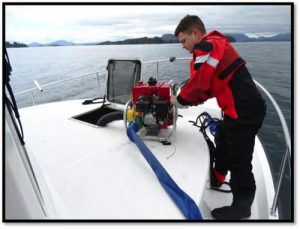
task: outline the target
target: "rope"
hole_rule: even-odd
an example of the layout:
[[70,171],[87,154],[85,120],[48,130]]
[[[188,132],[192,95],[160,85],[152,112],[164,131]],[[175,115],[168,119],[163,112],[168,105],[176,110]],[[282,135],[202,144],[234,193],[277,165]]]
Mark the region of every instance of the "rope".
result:
[[[221,122],[220,120],[216,118],[212,118],[207,112],[202,112],[196,119],[196,121],[188,121],[194,124],[192,125],[198,127],[200,132],[202,132],[203,136],[207,143],[209,149],[210,155],[210,176],[211,178],[214,172],[213,169],[213,164],[215,160],[215,146],[206,133],[206,129],[209,128],[210,132],[214,137],[215,135]],[[218,188],[211,185],[211,189],[221,192],[226,193],[231,193],[232,191],[231,189],[227,190]],[[227,182],[223,182],[222,185],[226,184],[225,185],[229,186],[231,185]]]

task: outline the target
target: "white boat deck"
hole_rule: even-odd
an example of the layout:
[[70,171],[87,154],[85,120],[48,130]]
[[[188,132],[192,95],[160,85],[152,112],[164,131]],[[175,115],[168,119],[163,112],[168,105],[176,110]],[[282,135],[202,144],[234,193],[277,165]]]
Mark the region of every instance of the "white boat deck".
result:
[[[184,217],[160,184],[154,173],[138,149],[127,137],[123,121],[116,121],[111,123],[106,127],[99,127],[73,119],[77,115],[98,108],[100,104],[81,105],[82,100],[75,100],[42,105],[26,108],[20,110],[23,125],[26,145],[30,155],[37,162],[50,189],[55,208],[57,218],[72,219],[91,219],[95,220],[108,219],[184,219]],[[209,159],[209,152],[205,141],[202,135],[188,120],[194,120],[203,110],[202,106],[178,111],[184,118],[178,118],[177,125],[177,130],[171,145],[167,146],[155,141],[146,141],[146,144],[181,189],[185,191],[199,206],[204,218],[210,219],[210,208],[222,206],[226,203],[230,204],[231,194],[218,193],[208,189]],[[257,196],[253,208],[252,219],[260,218],[261,207],[258,206],[257,201],[264,197]],[[260,172],[260,163],[254,155],[255,168],[259,167],[255,173]],[[265,177],[260,174],[256,175],[257,181]]]

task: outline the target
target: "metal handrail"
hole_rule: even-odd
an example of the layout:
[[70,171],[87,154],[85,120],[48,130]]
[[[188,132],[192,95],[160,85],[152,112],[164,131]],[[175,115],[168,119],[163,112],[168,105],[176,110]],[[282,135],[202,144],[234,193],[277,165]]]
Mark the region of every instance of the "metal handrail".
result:
[[159,76],[159,62],[167,62],[165,61],[173,62],[177,60],[191,60],[191,57],[182,57],[178,58],[174,57],[171,57],[167,59],[166,58],[164,59],[155,60],[147,61],[143,61],[142,64],[156,63],[157,64],[156,67],[157,65],[156,71],[157,69],[156,73],[157,79]]
[[66,78],[52,82],[46,84],[40,85],[37,80],[35,80],[33,81],[36,86],[37,87],[35,87],[28,89],[15,93],[15,96],[23,95],[24,94],[31,93],[32,101],[33,105],[35,105],[35,101],[33,92],[37,90],[41,92],[43,92],[43,89],[49,87],[65,83],[71,81],[81,78],[89,76],[91,77],[95,75],[95,73],[98,79],[98,84],[99,82],[99,76],[102,74],[106,73],[106,70],[101,70],[99,71],[98,71],[90,73],[72,77]]
[[[43,88],[61,84],[70,81],[84,77],[91,75],[97,74],[97,76],[98,78],[100,73],[101,74],[106,73],[107,70],[103,69],[95,72],[90,73],[63,79],[52,82],[46,84],[40,85],[37,80],[35,80],[33,81],[36,87],[34,87],[21,91],[15,93],[15,96],[23,95],[24,94],[31,93],[37,90],[38,90],[41,92],[43,92]],[[189,60],[192,58],[188,57],[178,58],[171,60],[171,58],[175,58],[176,57],[172,57],[168,59],[162,59],[151,61],[144,61],[142,62],[143,64],[156,63],[168,61],[172,62],[176,60]],[[157,68],[157,77],[158,75],[158,66]],[[33,100],[33,104],[35,104],[34,99]],[[32,96],[33,98],[33,93]]]
[[284,173],[286,167],[287,161],[290,165],[291,155],[291,141],[289,132],[288,127],[282,112],[279,106],[273,97],[261,84],[254,80],[256,84],[265,94],[270,100],[272,103],[279,117],[283,130],[285,139],[286,147],[286,148],[283,159],[282,158],[279,174],[279,178],[277,182],[276,189],[274,197],[270,214],[275,217],[279,199],[279,194],[281,189]]

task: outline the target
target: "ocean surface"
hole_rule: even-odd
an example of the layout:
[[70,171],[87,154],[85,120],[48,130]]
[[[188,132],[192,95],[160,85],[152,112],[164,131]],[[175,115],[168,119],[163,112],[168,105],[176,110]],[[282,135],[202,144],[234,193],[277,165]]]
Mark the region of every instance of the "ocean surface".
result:
[[[42,87],[51,82],[105,70],[109,58],[137,58],[143,61],[168,58],[172,56],[179,57],[186,57],[190,55],[177,44],[159,44],[157,45],[126,45],[92,46],[45,47],[27,48],[12,48],[8,49],[9,58],[13,69],[11,80],[11,84],[15,93],[36,87],[33,81],[37,80]],[[254,79],[261,83],[273,96],[281,108],[291,134],[292,96],[292,88],[293,84],[291,65],[291,42],[246,42],[233,44],[240,54],[242,58],[246,60],[248,68]],[[98,79],[94,73],[68,83],[43,88],[43,93],[36,90],[31,94],[16,95],[16,100],[20,108],[32,105],[32,96],[33,94],[36,104],[69,99],[88,98],[104,96],[106,75],[100,73]],[[285,150],[284,138],[280,122],[276,113],[269,100],[265,96],[267,104],[267,115],[259,135],[268,154],[268,159],[272,162],[273,173],[277,181],[281,161]],[[168,62],[163,64],[142,66],[142,79],[147,80],[150,76],[155,77],[159,80],[168,80],[173,79],[177,83],[189,77],[188,61],[178,61],[172,63]],[[292,215],[291,205],[292,193],[291,185],[293,183],[289,169],[285,169],[284,186],[282,190],[280,201],[282,219],[290,219]],[[160,76],[157,77],[157,68]]]

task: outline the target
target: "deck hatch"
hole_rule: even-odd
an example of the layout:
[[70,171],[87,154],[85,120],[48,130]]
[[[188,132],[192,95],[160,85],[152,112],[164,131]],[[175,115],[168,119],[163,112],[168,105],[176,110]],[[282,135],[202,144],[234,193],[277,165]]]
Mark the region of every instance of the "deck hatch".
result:
[[122,104],[126,104],[131,97],[131,90],[134,85],[140,80],[141,76],[141,60],[133,60],[109,59],[107,67],[108,72],[107,89],[107,100],[110,102]]

